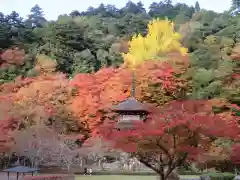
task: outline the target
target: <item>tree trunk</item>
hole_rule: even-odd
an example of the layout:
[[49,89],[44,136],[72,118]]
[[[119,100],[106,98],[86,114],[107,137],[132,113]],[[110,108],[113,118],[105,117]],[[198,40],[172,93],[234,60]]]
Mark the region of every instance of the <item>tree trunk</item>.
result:
[[67,168],[68,174],[71,174],[70,170],[71,168],[71,164],[67,164]]
[[83,167],[83,161],[84,160],[80,159],[80,167]]
[[101,158],[99,161],[99,169],[102,170],[103,170],[103,160]]
[[165,175],[159,174],[158,173],[157,180],[166,180],[164,176]]
[[34,168],[34,160],[35,159],[31,158],[31,167]]
[[180,180],[180,178],[177,172],[176,171],[172,171],[166,178],[168,180]]
[[172,172],[167,176],[168,175],[164,173],[164,174],[159,173],[157,179],[158,180],[180,180],[180,178],[178,174],[179,173],[172,171],[174,172]]

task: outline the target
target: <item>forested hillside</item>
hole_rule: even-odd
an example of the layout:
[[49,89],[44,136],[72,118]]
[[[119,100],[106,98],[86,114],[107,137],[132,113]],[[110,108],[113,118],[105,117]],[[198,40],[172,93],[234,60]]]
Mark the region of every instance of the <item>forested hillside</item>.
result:
[[[80,144],[90,137],[95,127],[102,123],[104,118],[99,110],[108,107],[112,104],[123,100],[129,96],[131,77],[128,71],[123,67],[124,61],[124,53],[135,51],[135,57],[144,58],[154,58],[157,62],[164,59],[174,63],[173,67],[166,68],[154,61],[156,64],[147,63],[138,70],[138,87],[137,96],[142,101],[161,106],[172,100],[185,99],[199,99],[208,101],[216,114],[222,114],[227,120],[239,115],[240,95],[240,16],[231,16],[229,12],[219,13],[201,9],[198,1],[194,7],[180,3],[174,4],[169,0],[152,3],[147,12],[141,2],[135,3],[129,1],[123,8],[119,9],[112,5],[101,4],[98,8],[89,7],[88,11],[80,12],[75,10],[66,14],[60,15],[56,21],[49,21],[44,18],[44,11],[37,5],[32,8],[27,19],[23,19],[16,11],[7,15],[0,12],[0,79],[1,83],[0,114],[2,120],[0,126],[2,134],[0,144],[1,148],[5,150],[11,148],[13,134],[8,135],[15,130],[27,129],[41,121],[47,126],[55,129],[62,134],[68,134],[73,133],[76,138],[81,140]],[[151,19],[167,19],[173,22],[175,31],[182,35],[180,44],[188,49],[188,55],[183,57],[171,51],[168,45],[152,56],[147,56],[143,54],[141,43],[149,29],[148,24]],[[152,49],[162,45],[152,41]],[[174,48],[181,51],[180,45],[173,44]],[[164,27],[157,26],[158,30],[162,28],[165,34]],[[146,86],[149,79],[153,80]]]
[[[1,14],[0,35],[1,63],[1,69],[0,78],[3,83],[14,79],[19,76],[27,77],[32,76],[36,76],[37,72],[33,69],[41,59],[38,55],[45,55],[50,59],[56,60],[56,70],[67,74],[69,78],[78,73],[85,73],[96,72],[102,67],[107,67],[111,66],[118,67],[123,61],[120,52],[126,52],[128,48],[127,42],[134,33],[138,33],[145,34],[148,21],[153,18],[157,17],[162,19],[167,18],[174,21],[176,30],[180,32],[183,36],[183,44],[188,48],[191,55],[192,67],[197,69],[194,73],[193,79],[196,87],[194,91],[194,95],[200,98],[209,98],[224,93],[218,88],[224,88],[221,83],[220,77],[232,74],[232,71],[239,72],[237,67],[240,36],[239,32],[240,24],[240,17],[232,17],[227,13],[219,14],[212,11],[202,10],[197,2],[195,8],[181,3],[174,5],[169,1],[165,1],[158,3],[152,3],[149,9],[149,13],[145,10],[142,3],[134,3],[129,1],[124,8],[118,9],[112,5],[106,5],[102,4],[96,8],[91,7],[85,12],[74,11],[66,15],[59,15],[58,21],[47,21],[44,17],[44,13],[38,5],[32,8],[27,20],[23,20],[17,12],[13,12],[8,15]],[[232,99],[233,102],[237,101],[239,92],[236,88],[239,84],[233,84],[227,87],[227,92],[225,95]],[[233,93],[230,88],[234,89]]]
[[[199,11],[199,7],[190,7],[185,4],[172,5],[170,0],[165,2],[153,3],[150,7],[148,14],[140,2],[136,4],[128,2],[124,8],[118,9],[112,5],[106,5],[102,4],[96,8],[91,7],[85,12],[74,11],[66,15],[59,15],[58,21],[47,21],[44,17],[44,13],[38,5],[32,8],[27,20],[23,20],[17,12],[13,12],[9,15],[5,15],[1,14],[1,46],[2,60],[1,79],[3,81],[13,80],[16,76],[21,75],[28,76],[34,74],[31,70],[36,63],[36,54],[44,54],[57,61],[57,70],[66,73],[70,76],[80,72],[95,72],[102,67],[117,66],[122,63],[122,59],[118,52],[126,50],[126,41],[135,33],[146,33],[147,22],[154,17],[163,18],[167,17],[175,21],[177,26],[191,19],[194,12]],[[14,47],[24,48],[21,51],[5,50]],[[212,16],[213,12],[204,12],[208,16]],[[10,54],[14,54],[14,59]]]

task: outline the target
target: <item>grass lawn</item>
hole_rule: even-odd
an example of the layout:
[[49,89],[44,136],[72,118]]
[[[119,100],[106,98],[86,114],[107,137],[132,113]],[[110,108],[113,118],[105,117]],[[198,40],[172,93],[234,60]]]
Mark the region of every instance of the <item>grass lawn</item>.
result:
[[[156,180],[156,176],[136,176],[130,175],[132,176],[122,175],[102,175],[98,176],[76,176],[76,179],[74,180]],[[190,178],[199,177],[197,176],[180,176],[184,178],[185,177]]]

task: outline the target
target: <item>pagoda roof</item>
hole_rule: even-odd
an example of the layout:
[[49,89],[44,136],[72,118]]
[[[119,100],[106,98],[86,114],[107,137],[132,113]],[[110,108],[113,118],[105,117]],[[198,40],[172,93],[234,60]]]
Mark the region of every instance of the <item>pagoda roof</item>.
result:
[[145,111],[146,113],[146,109],[144,105],[145,104],[143,104],[133,97],[131,97],[126,100],[117,105],[113,106],[112,110],[113,109],[115,111]]

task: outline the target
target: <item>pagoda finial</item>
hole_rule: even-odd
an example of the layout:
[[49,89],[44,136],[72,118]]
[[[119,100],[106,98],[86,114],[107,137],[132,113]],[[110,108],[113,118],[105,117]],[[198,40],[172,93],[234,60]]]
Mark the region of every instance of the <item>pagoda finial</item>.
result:
[[131,93],[131,97],[135,98],[136,82],[136,79],[135,70],[132,70],[132,80]]

